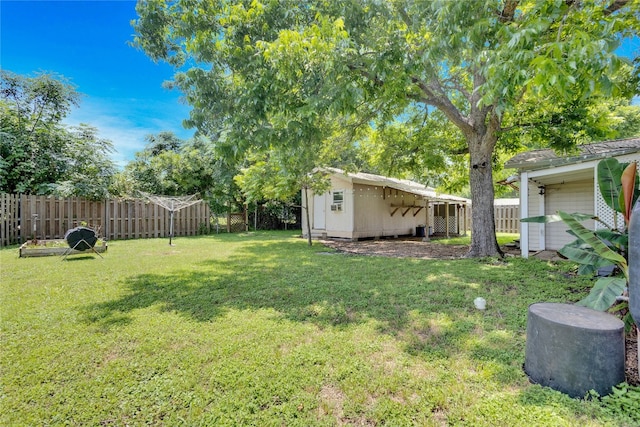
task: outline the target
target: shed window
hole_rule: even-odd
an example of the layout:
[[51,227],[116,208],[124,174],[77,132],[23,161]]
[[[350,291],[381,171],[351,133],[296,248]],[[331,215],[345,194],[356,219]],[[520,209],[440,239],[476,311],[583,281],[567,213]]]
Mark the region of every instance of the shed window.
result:
[[333,204],[341,204],[343,203],[344,193],[343,191],[334,191],[333,194]]
[[342,211],[344,198],[344,192],[342,191],[334,191],[332,194],[332,201],[331,210],[336,211]]

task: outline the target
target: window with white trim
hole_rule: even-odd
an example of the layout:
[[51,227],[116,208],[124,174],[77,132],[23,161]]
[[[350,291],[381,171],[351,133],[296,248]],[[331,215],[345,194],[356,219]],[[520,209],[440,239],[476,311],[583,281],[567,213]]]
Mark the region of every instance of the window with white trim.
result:
[[332,199],[331,210],[334,211],[342,211],[343,209],[344,197],[344,191],[333,191],[332,194]]

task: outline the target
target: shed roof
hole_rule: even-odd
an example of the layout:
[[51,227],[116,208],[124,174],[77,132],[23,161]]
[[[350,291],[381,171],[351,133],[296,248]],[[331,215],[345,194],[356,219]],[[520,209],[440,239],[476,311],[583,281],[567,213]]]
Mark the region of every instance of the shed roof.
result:
[[577,146],[577,153],[566,156],[558,155],[554,150],[550,149],[533,150],[516,155],[505,163],[505,168],[514,168],[522,170],[536,170],[549,168],[564,165],[574,164],[603,158],[619,156],[640,151],[640,138],[629,138],[629,139],[610,141],[580,145]]
[[462,197],[440,193],[435,189],[413,181],[394,178],[361,172],[355,173],[350,173],[337,168],[323,168],[323,170],[331,174],[336,175],[350,182],[357,184],[375,185],[394,189],[421,196],[428,200],[471,204],[471,200]]

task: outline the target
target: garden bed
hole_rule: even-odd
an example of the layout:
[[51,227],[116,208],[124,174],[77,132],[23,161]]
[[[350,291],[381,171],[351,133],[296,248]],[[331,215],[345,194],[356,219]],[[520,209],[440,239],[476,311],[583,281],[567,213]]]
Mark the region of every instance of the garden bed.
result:
[[[19,257],[35,257],[56,255],[56,256],[93,253],[91,249],[82,251],[70,249],[66,241],[62,240],[38,240],[25,242],[19,249]],[[107,251],[107,242],[103,240],[99,240],[93,248],[98,253],[103,253]]]

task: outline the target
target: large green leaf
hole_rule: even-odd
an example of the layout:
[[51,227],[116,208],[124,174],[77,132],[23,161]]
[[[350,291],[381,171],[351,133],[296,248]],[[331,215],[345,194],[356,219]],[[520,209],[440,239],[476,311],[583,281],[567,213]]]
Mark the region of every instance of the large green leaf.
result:
[[600,192],[607,205],[619,213],[621,210],[619,200],[621,189],[621,177],[623,170],[623,168],[616,158],[609,158],[599,162],[597,166],[597,178]]
[[578,267],[577,273],[578,275],[587,276],[591,276],[595,275],[598,271],[598,268],[597,268],[592,265],[580,264]]
[[[599,229],[592,232],[606,245],[612,250],[623,255],[628,245],[628,234],[625,232],[619,232],[614,230],[604,229]],[[584,245],[589,246],[583,241],[571,230],[566,230],[567,233],[577,238],[577,240],[567,245],[579,247]]]
[[599,279],[595,284],[589,295],[577,303],[577,305],[585,306],[600,311],[605,311],[615,303],[617,297],[621,295],[627,283],[625,278],[621,277],[605,277]]
[[560,215],[545,215],[543,216],[528,217],[520,220],[521,222],[540,223],[545,223],[558,222],[563,220],[558,216]]
[[627,262],[625,258],[608,247],[593,231],[588,229],[579,223],[572,215],[562,211],[558,211],[558,215],[562,218],[565,223],[575,234],[580,239],[593,248],[594,251],[600,256],[619,266],[623,271],[626,277],[628,271]]
[[[520,220],[521,222],[538,223],[550,223],[563,221],[563,219],[560,215],[556,214],[549,214],[551,215],[537,216],[524,218]],[[582,221],[594,219],[598,219],[594,216],[589,214],[575,213],[567,214],[572,216],[577,221]]]
[[622,247],[626,248],[628,245],[628,241],[629,237],[627,233],[623,233],[606,229],[599,229],[595,231],[596,236],[597,236],[611,247],[611,246],[618,247]]
[[603,257],[597,253],[590,247],[586,245],[577,245],[573,242],[566,245],[557,252],[570,260],[580,264],[589,265],[593,266],[596,269],[611,265],[615,265],[615,263]]

